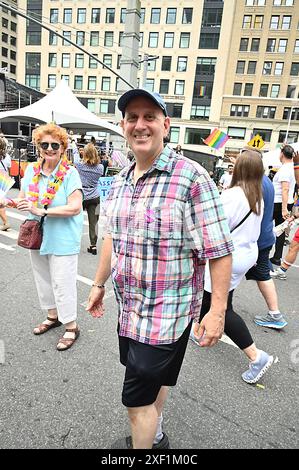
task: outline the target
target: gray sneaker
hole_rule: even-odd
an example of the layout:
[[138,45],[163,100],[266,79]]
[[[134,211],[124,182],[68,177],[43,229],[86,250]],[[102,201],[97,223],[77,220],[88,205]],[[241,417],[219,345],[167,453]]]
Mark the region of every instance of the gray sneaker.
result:
[[271,277],[277,279],[284,280],[288,279],[287,278],[286,272],[285,272],[279,268],[278,268],[271,272],[270,273]]
[[261,351],[260,359],[259,360],[254,362],[250,362],[249,367],[249,369],[242,374],[242,377],[245,382],[252,384],[256,383],[264,374],[271,365],[272,365],[273,361],[273,356],[268,355],[265,351]]
[[271,316],[268,312],[266,315],[262,316],[256,316],[254,317],[254,321],[257,325],[276,329],[280,329],[284,328],[287,324],[287,322],[284,318],[282,314],[280,316],[276,317]]

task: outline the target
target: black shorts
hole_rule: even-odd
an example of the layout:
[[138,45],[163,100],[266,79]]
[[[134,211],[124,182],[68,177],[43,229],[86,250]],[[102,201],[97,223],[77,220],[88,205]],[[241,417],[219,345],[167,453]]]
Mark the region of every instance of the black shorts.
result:
[[270,280],[271,279],[270,272],[271,267],[269,259],[269,255],[272,248],[272,246],[266,248],[265,249],[259,250],[258,258],[256,264],[247,272],[245,276],[247,280],[264,281]]
[[122,403],[127,407],[137,407],[150,405],[155,402],[161,387],[162,386],[172,386],[176,385],[177,380],[185,353],[189,337],[192,320],[181,337],[176,342],[169,344],[164,344],[155,346],[138,342],[130,338],[119,336],[119,341],[120,361],[126,368],[122,394]]

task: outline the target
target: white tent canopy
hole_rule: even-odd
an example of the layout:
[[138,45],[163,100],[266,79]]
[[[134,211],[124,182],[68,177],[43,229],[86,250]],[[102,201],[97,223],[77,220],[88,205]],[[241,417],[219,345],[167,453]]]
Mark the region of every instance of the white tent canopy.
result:
[[51,92],[37,102],[25,107],[10,111],[0,112],[0,121],[9,122],[22,121],[42,124],[54,121],[57,124],[66,127],[80,130],[105,131],[111,134],[123,136],[122,130],[120,127],[98,117],[87,109],[77,98],[63,79]]
[[[280,153],[280,147],[272,151],[266,152],[263,155],[263,164],[265,169],[268,169],[269,166],[272,166],[276,168],[280,167],[282,165],[279,159]],[[296,152],[299,151],[299,144],[298,142],[296,143],[292,143],[290,144]]]

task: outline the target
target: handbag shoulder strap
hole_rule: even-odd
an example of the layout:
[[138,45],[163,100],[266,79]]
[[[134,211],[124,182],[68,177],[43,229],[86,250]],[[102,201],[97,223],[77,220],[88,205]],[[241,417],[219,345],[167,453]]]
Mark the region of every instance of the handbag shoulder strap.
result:
[[231,233],[245,222],[245,221],[249,216],[251,214],[252,210],[250,208],[250,210],[242,219],[234,228],[230,230]]

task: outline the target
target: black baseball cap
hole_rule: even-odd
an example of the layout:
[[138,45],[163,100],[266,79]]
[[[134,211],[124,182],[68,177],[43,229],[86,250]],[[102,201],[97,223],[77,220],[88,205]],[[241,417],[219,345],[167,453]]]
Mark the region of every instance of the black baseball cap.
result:
[[151,92],[147,90],[139,88],[140,89],[132,89],[126,92],[119,98],[118,105],[119,110],[122,112],[123,117],[124,117],[126,108],[129,102],[134,98],[141,96],[148,98],[154,102],[163,112],[164,116],[168,116],[167,111],[166,105],[163,99],[160,94],[155,92]]

